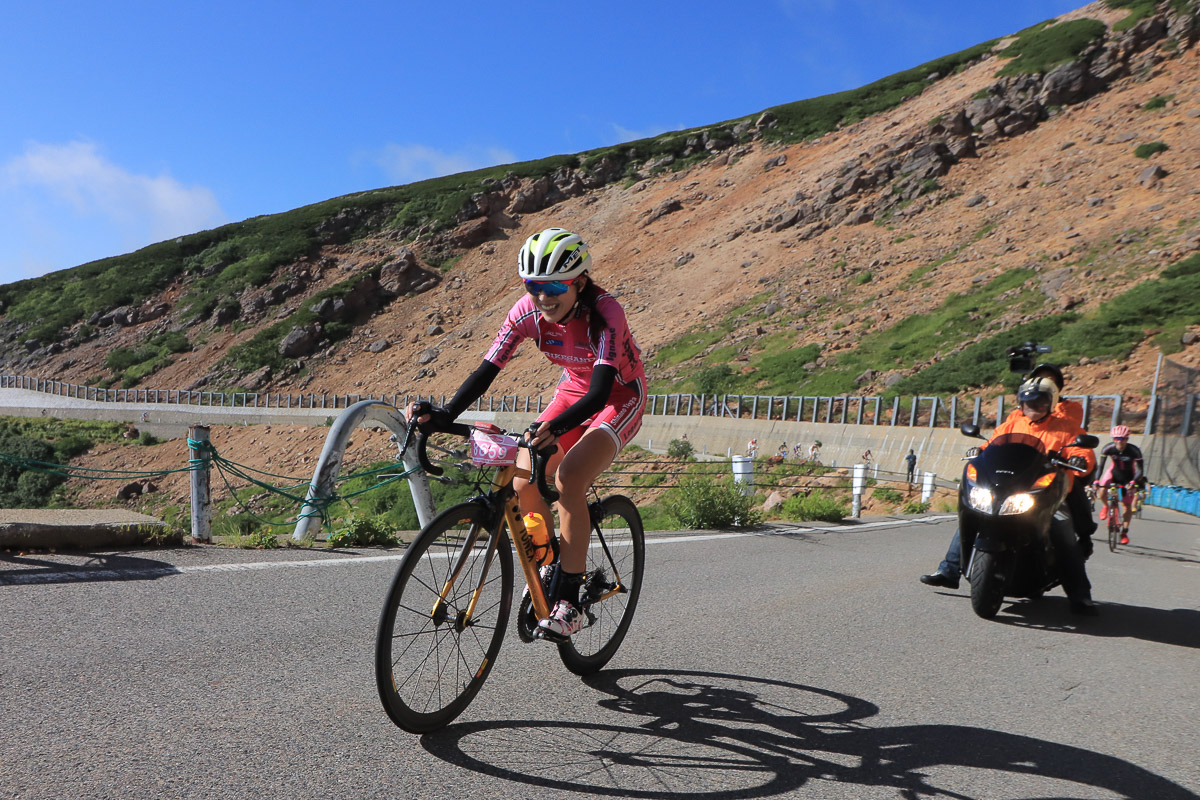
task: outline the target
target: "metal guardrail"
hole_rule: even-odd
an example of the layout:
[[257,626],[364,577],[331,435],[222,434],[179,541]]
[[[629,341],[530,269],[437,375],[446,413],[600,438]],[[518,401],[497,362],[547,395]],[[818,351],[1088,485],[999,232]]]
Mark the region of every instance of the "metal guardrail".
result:
[[[766,396],[752,395],[658,394],[647,397],[646,414],[676,416],[704,416],[840,424],[954,428],[968,420],[983,426],[1000,424],[1006,414],[1005,397],[997,397],[994,416],[985,410],[982,398],[974,398],[973,405],[959,404],[959,397],[914,396],[907,399],[893,397],[889,408],[881,396]],[[240,408],[345,409],[363,401],[380,401],[402,409],[415,400],[426,400],[444,406],[447,396],[413,394],[300,394],[101,388],[25,376],[0,374],[0,390],[10,387],[99,402],[157,404],[161,403]],[[540,414],[547,402],[539,395],[488,395],[475,402],[475,411]],[[1084,406],[1084,427],[1089,427],[1093,415],[1111,409],[1111,425],[1119,424],[1122,419],[1122,395],[1067,395]]]

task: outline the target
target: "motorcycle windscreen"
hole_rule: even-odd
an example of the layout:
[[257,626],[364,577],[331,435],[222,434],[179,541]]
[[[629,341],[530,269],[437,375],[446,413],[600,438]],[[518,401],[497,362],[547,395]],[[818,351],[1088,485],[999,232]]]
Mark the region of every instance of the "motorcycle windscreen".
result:
[[981,454],[979,471],[988,477],[987,482],[998,488],[1012,487],[1024,489],[1045,472],[1045,461],[1048,450],[1043,441],[1037,437],[1026,433],[1009,433],[993,438]]

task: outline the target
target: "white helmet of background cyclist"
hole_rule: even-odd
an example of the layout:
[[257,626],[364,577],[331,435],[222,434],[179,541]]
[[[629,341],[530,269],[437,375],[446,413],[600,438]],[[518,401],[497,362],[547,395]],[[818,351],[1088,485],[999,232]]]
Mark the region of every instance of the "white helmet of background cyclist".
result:
[[560,228],[548,228],[529,237],[525,242],[519,254],[519,276],[526,280],[567,281],[580,275],[591,267],[591,262],[588,247],[579,235]]

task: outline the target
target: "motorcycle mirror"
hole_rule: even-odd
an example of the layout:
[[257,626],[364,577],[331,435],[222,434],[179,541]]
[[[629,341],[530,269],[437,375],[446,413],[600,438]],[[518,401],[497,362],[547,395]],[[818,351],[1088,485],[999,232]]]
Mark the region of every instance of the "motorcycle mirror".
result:
[[1076,438],[1072,445],[1076,447],[1093,449],[1099,445],[1099,439],[1095,435],[1085,434],[1079,434]]
[[977,438],[981,439],[985,438],[980,433],[980,429],[978,425],[973,423],[963,423],[960,427],[960,432],[965,436],[972,438]]

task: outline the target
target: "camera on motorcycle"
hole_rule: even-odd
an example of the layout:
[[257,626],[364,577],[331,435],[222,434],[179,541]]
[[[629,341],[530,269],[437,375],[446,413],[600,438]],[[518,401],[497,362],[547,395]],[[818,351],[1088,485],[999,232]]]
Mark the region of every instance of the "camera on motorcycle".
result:
[[1093,449],[1099,445],[1099,439],[1095,435],[1085,434],[1079,434],[1071,445],[1075,447]]
[[981,435],[979,426],[974,423],[965,423],[960,426],[960,432],[965,436],[972,438],[986,439]]
[[1039,345],[1033,342],[1026,343],[1008,348],[1006,354],[1009,360],[1009,368],[1012,372],[1024,374],[1030,372],[1034,369],[1037,354],[1051,352],[1051,347],[1047,345]]

